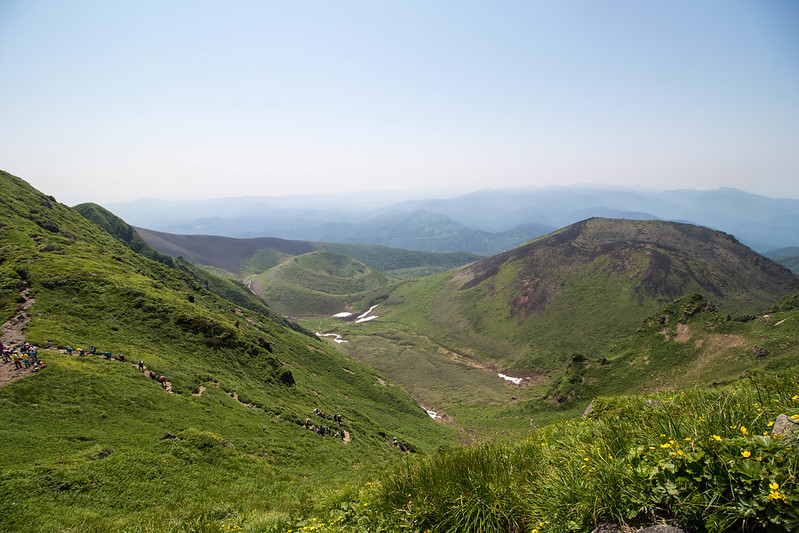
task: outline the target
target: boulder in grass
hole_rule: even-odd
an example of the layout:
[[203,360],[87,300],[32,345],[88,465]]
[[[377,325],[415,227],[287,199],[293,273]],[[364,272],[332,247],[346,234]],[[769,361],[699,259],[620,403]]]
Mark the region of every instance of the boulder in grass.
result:
[[677,527],[666,525],[653,525],[640,530],[636,533],[686,533],[683,529]]
[[775,421],[772,430],[772,436],[779,435],[790,438],[799,438],[799,421],[793,419],[785,414],[780,414]]

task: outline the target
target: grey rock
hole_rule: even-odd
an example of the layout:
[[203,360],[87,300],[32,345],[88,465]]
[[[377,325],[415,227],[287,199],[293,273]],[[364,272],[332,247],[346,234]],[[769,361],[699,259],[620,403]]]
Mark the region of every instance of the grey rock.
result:
[[666,525],[653,525],[640,530],[636,533],[686,533],[683,529],[677,527]]
[[799,422],[789,417],[785,414],[780,414],[775,421],[772,430],[772,437],[778,434],[784,437],[795,438],[799,437]]

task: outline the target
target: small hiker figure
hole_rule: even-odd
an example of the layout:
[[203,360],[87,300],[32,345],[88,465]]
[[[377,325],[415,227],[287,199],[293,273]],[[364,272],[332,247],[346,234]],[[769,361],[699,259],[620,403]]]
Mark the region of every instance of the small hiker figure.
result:
[[95,355],[96,353],[96,347],[92,345],[90,348],[90,353],[91,355]]
[[162,387],[163,388],[166,390],[166,380],[165,376],[161,375],[158,379],[158,380]]
[[144,371],[144,364],[143,360],[139,360],[137,364],[140,371],[141,372],[143,373]]
[[396,436],[393,437],[393,442],[394,446],[397,446],[398,444],[398,440]]
[[118,358],[120,362],[123,362],[123,364],[126,360],[124,354],[119,354]]
[[83,348],[79,348],[78,350],[78,354],[80,357],[84,357],[86,354],[85,350]]
[[67,346],[66,349],[66,353],[71,356],[73,354],[73,350],[71,346]]
[[105,358],[108,360],[110,360],[112,355],[110,351],[107,350],[104,354]]
[[150,371],[149,373],[150,379],[156,380],[156,375],[154,371]]

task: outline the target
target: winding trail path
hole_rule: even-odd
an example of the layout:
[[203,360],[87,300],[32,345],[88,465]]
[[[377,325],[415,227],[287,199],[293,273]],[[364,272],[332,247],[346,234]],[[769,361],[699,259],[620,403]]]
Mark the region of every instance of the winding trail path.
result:
[[[29,288],[25,287],[19,292],[21,303],[18,304],[18,310],[13,317],[8,320],[0,326],[0,330],[1,334],[0,338],[7,348],[15,348],[24,344],[27,338],[24,332],[30,318],[28,311],[35,302],[35,298],[31,297]],[[28,368],[16,369],[12,362],[0,363],[0,386],[15,380],[32,374],[32,367]]]

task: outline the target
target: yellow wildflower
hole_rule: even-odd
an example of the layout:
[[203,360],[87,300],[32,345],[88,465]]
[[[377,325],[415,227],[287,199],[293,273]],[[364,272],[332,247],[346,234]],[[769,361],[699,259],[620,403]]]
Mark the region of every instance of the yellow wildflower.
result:
[[747,450],[745,450],[741,452],[741,454],[744,458],[748,458],[751,456],[751,452]]
[[748,435],[749,433],[748,429],[746,427],[742,426],[741,425],[740,430],[743,435]]
[[665,449],[672,447],[670,443],[665,443],[659,446],[662,448]]
[[776,491],[780,487],[778,483],[774,482],[773,482],[769,484],[769,488],[773,491]]
[[723,439],[719,436],[715,434],[710,437],[711,440],[720,441]]

